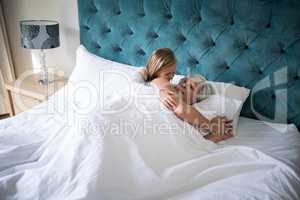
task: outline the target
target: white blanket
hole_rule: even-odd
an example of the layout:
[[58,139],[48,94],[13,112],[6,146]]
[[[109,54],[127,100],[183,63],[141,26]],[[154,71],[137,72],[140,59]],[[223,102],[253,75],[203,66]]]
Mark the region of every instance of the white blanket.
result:
[[[115,200],[122,199],[228,199],[299,199],[300,194],[300,177],[292,168],[257,150],[244,146],[219,147],[213,143],[204,139],[194,128],[176,118],[173,114],[162,109],[161,112],[153,112],[161,108],[157,97],[152,98],[137,98],[136,104],[132,103],[122,111],[114,113],[96,109],[86,117],[79,115],[73,116],[74,122],[70,123],[62,118],[63,114],[56,112],[47,114],[43,113],[54,101],[54,97],[48,104],[41,105],[30,112],[24,113],[12,119],[0,121],[0,199],[44,199],[66,200],[77,199],[111,199]],[[112,111],[120,109],[120,104],[129,101],[123,96],[111,98],[105,105],[106,111]],[[156,92],[148,87],[143,92]],[[66,102],[63,107],[71,102]]]

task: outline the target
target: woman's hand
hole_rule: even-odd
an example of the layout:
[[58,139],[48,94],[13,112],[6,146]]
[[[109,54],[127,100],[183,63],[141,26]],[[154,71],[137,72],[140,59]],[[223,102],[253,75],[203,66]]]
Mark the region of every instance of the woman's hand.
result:
[[206,136],[204,136],[204,138],[216,143],[230,138],[234,136],[233,135],[228,133],[228,135],[226,132],[225,134],[221,136],[210,134]]
[[170,110],[174,112],[178,105],[178,98],[177,94],[173,91],[169,89],[161,89],[160,92],[160,100],[163,104],[165,106]]
[[226,134],[227,135],[232,135],[232,120],[229,120],[225,117],[217,116],[210,120],[209,125],[209,131],[210,131],[212,135],[218,136],[222,136],[221,137]]

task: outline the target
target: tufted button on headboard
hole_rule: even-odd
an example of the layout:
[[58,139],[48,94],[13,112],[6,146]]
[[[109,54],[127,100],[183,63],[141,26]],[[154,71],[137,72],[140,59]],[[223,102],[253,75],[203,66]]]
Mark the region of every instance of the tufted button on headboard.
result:
[[177,73],[182,74],[192,73],[201,74],[209,80],[229,82],[252,89],[252,91],[243,108],[242,115],[272,121],[294,123],[300,128],[300,0],[191,0],[187,1],[181,0],[78,0],[80,31],[80,39],[82,44],[91,52],[107,59],[136,66],[144,65],[152,51],[158,48],[167,47],[172,49],[175,53],[178,61],[177,68]]

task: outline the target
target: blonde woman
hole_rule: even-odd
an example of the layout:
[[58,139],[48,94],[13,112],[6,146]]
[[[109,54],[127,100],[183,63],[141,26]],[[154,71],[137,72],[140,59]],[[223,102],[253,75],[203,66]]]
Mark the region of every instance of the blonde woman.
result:
[[195,127],[215,134],[210,134],[204,137],[210,140],[217,142],[228,138],[232,136],[232,121],[228,121],[225,117],[216,117],[211,120],[209,120],[206,118],[191,105],[198,100],[199,94],[203,89],[201,82],[197,82],[197,79],[193,78],[188,78],[181,80],[179,84],[175,87],[171,85],[170,80],[174,77],[176,70],[176,59],[174,54],[171,49],[165,48],[161,48],[163,49],[158,49],[152,53],[145,67],[141,72],[141,74],[145,82],[153,86],[158,88],[160,91],[160,98],[163,104],[175,114],[180,119],[189,123]]
[[171,49],[165,48],[161,48],[153,52],[148,61],[145,67],[141,72],[142,78],[143,78],[145,82],[152,83],[159,82],[162,84],[157,84],[160,88],[163,84],[170,83],[170,81],[174,76],[176,72],[176,59],[174,54]]

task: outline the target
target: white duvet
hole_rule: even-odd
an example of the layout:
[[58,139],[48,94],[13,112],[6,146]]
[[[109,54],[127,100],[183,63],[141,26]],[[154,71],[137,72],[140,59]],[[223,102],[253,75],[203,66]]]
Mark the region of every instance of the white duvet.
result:
[[[0,121],[0,200],[16,199],[25,200],[45,199],[62,200],[85,199],[93,200],[154,199],[226,199],[230,200],[239,199],[299,199],[300,193],[300,186],[299,171],[276,159],[250,147],[236,145],[221,147],[209,141],[205,140],[197,130],[176,118],[173,114],[162,109],[160,113],[153,110],[161,109],[158,98],[137,98],[136,104],[131,104],[120,112],[103,112],[97,109],[85,116],[72,113],[72,124],[62,116],[67,112],[75,111],[70,108],[64,108],[64,113],[47,111],[56,98],[30,111],[11,119]],[[106,110],[113,111],[120,108],[120,105],[128,100],[123,95],[111,97],[105,105]],[[155,89],[147,86],[141,92],[151,92],[155,93]],[[62,107],[69,107],[70,102],[66,102]],[[62,95],[62,91],[57,96]]]

